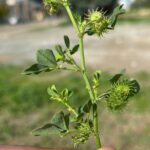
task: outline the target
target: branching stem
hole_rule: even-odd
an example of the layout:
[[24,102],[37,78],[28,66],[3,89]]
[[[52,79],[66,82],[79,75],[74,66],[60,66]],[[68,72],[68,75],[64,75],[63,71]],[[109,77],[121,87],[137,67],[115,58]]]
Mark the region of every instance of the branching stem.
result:
[[82,75],[86,85],[86,87],[88,90],[91,100],[93,104],[93,119],[94,131],[96,140],[96,144],[97,148],[101,148],[101,144],[99,134],[98,123],[98,119],[97,104],[95,102],[95,95],[91,85],[90,84],[87,74],[85,59],[84,50],[83,38],[83,34],[78,25],[75,19],[69,6],[69,4],[67,5],[65,5],[66,10],[74,27],[79,38],[80,49],[81,63]]

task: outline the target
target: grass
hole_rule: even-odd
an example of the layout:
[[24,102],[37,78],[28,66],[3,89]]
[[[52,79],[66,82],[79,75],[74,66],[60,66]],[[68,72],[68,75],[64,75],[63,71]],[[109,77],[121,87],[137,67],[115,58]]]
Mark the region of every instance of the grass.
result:
[[144,24],[142,23],[146,24],[149,24],[150,22],[149,16],[147,17],[141,17],[133,16],[135,17],[131,16],[132,17],[128,16],[126,17],[119,18],[121,19],[117,22],[121,23],[125,23],[138,24]]
[[[82,103],[86,101],[88,96],[84,88],[83,83],[79,75],[69,74],[60,74],[58,78],[57,72],[53,72],[49,74],[42,74],[38,76],[24,76],[20,74],[22,72],[22,68],[17,67],[13,66],[0,66],[0,134],[0,144],[8,144],[29,145],[33,145],[55,147],[60,147],[65,145],[65,147],[71,147],[71,141],[69,137],[62,139],[56,136],[48,137],[35,137],[30,134],[30,131],[36,127],[43,124],[43,123],[48,122],[53,114],[60,109],[64,109],[60,104],[56,104],[49,100],[49,97],[46,91],[48,86],[54,83],[62,90],[66,86],[74,91],[74,97],[70,101],[78,107]],[[150,146],[149,139],[150,126],[149,111],[150,105],[149,101],[150,93],[150,75],[144,72],[140,72],[140,73],[132,75],[140,81],[142,89],[139,95],[132,99],[126,110],[117,114],[116,113],[112,113],[105,108],[105,103],[101,104],[99,111],[101,113],[100,118],[102,141],[104,145],[114,145],[120,150],[148,150]],[[102,75],[101,85],[103,85],[105,90],[108,86],[108,79],[110,76],[107,72]],[[80,146],[79,149],[83,150],[87,149],[95,149],[94,144],[92,139],[88,144],[84,146]]]

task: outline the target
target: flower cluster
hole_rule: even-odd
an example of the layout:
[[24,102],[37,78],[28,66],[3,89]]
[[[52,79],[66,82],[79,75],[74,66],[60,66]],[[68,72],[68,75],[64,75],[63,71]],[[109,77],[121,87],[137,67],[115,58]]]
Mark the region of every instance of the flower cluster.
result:
[[105,32],[107,31],[109,23],[109,21],[108,17],[105,16],[104,12],[96,10],[94,11],[93,9],[91,12],[90,10],[88,14],[87,15],[87,19],[88,23],[90,26],[90,28],[91,32],[95,33],[100,36]]
[[72,138],[74,142],[75,146],[81,143],[83,144],[84,143],[87,141],[91,133],[91,131],[90,126],[86,123],[81,123],[77,128],[79,132],[79,133],[72,137]]

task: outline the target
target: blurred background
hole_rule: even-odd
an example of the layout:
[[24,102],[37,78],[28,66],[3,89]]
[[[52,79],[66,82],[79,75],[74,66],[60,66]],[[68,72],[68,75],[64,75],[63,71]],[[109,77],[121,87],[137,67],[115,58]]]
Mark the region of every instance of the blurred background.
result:
[[[63,44],[63,35],[68,35],[72,41],[72,45],[76,44],[77,40],[75,32],[68,19],[63,9],[59,10],[58,14],[50,17],[44,10],[42,0],[0,0],[0,144],[31,145],[53,147],[71,147],[72,143],[69,137],[63,139],[56,136],[46,137],[35,137],[29,133],[31,130],[49,121],[53,114],[60,109],[64,109],[61,105],[51,102],[46,91],[47,87],[54,83],[61,89],[67,87],[73,90],[75,94],[71,102],[78,106],[86,101],[88,96],[85,89],[81,76],[66,72],[55,72],[42,74],[38,76],[24,76],[20,73],[34,62],[36,50],[40,48],[54,48],[54,44]],[[91,76],[95,69],[99,69],[103,71],[101,82],[102,89],[106,89],[108,85],[108,80],[112,75],[122,68],[126,68],[128,75],[138,79],[141,85],[141,92],[135,97],[131,101],[127,107],[123,112],[116,113],[112,113],[105,107],[105,103],[102,103],[99,110],[100,116],[100,131],[103,145],[113,145],[119,150],[149,150],[150,146],[150,89],[150,0],[106,0],[71,0],[73,10],[77,10],[84,16],[88,9],[101,8],[109,15],[117,4],[123,4],[127,14],[120,16],[118,25],[115,30],[103,35],[103,38],[85,36],[85,43],[87,63]],[[84,150],[88,149],[93,150],[96,148],[92,138],[86,145],[81,145],[78,149]],[[74,56],[78,63],[81,60],[78,54]]]

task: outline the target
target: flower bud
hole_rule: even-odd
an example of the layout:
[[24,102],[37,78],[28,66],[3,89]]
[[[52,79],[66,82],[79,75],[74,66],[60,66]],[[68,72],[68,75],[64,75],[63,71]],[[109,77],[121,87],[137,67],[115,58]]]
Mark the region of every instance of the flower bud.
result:
[[58,5],[53,5],[55,4],[47,6],[46,7],[47,12],[51,15],[54,14],[56,14],[58,10]]
[[68,3],[68,0],[44,0],[44,5],[49,14],[53,14],[57,13],[58,9],[58,5],[60,4],[64,5],[64,4]]

